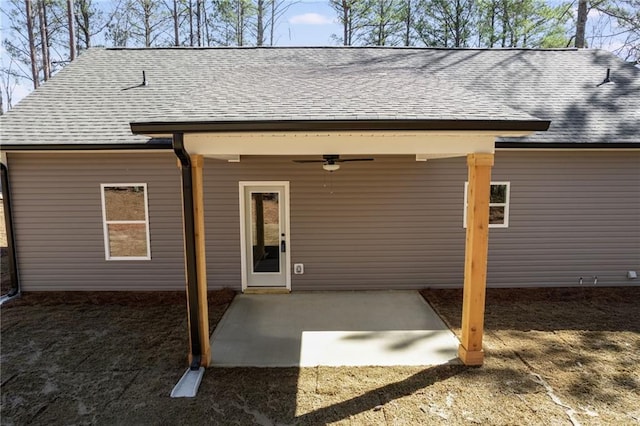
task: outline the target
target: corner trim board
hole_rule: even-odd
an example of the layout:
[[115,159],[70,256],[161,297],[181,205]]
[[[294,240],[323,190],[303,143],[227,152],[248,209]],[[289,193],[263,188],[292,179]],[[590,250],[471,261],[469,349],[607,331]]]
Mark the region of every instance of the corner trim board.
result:
[[8,168],[4,162],[0,162],[2,190],[3,197],[2,201],[4,208],[4,214],[6,229],[8,257],[9,257],[9,274],[11,282],[14,286],[7,295],[9,297],[19,296],[21,292],[20,282],[18,272],[16,251],[13,218],[12,206],[11,189]]

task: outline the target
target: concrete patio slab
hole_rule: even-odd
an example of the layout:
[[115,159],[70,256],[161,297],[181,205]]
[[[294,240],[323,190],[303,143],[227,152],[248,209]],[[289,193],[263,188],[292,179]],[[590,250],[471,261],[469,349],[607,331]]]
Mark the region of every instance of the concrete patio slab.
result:
[[213,366],[238,366],[271,367],[430,365],[442,364],[457,358],[458,340],[420,295],[414,291],[360,291],[356,292],[304,292],[281,295],[237,295],[211,337]]

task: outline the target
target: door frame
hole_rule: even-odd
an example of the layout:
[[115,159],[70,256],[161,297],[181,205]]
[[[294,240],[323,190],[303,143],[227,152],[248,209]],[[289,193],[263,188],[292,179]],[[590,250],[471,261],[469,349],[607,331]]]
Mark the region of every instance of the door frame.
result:
[[291,245],[290,222],[290,185],[289,181],[239,181],[239,211],[240,233],[241,269],[241,275],[242,289],[243,293],[248,287],[247,264],[246,226],[245,223],[246,206],[245,199],[245,188],[255,186],[259,187],[262,186],[266,187],[281,186],[284,188],[284,203],[281,204],[284,209],[285,224],[284,228],[286,237],[285,266],[284,270],[285,278],[285,287],[277,287],[284,288],[291,292]]

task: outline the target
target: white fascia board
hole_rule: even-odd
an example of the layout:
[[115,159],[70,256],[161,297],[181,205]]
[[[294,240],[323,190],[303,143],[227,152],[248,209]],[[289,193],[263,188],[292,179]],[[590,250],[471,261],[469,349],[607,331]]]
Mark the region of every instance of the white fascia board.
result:
[[219,133],[199,133],[185,134],[185,147],[190,154],[198,154],[208,156],[251,155],[314,155],[331,154],[346,155],[427,154],[432,155],[462,156],[472,153],[495,153],[495,139],[499,136],[494,132],[458,132],[410,131],[406,132],[394,131],[379,131],[377,132],[324,132],[320,133],[292,132],[247,133],[241,132]]

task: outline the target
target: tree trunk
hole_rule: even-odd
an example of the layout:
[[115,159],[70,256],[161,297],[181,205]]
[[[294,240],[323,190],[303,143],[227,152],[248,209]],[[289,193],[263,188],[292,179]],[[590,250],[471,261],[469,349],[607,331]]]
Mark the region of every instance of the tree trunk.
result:
[[202,1],[200,0],[196,0],[196,17],[197,45],[198,47],[202,46]]
[[[90,17],[89,6],[86,0],[82,0],[80,4],[80,16],[82,21],[78,23],[80,28],[83,34],[85,43],[85,50],[91,47]],[[80,20],[76,17],[77,21]]]
[[577,48],[585,48],[585,31],[588,11],[587,8],[587,0],[579,0],[578,10],[576,27],[575,46]]
[[349,46],[350,44],[349,29],[349,24],[350,8],[348,2],[347,4],[347,0],[343,0],[342,2],[343,14],[343,27],[344,31],[343,42],[344,46]]
[[383,1],[380,1],[379,6],[380,4],[379,14],[378,31],[376,45],[381,46],[385,45],[384,44],[384,33],[383,20],[385,15],[384,14],[384,6]]
[[37,59],[34,39],[33,28],[33,14],[31,6],[31,0],[25,0],[26,22],[28,34],[31,67],[33,84],[35,90],[39,87],[39,78],[37,66]]
[[242,0],[238,0],[237,7],[237,29],[236,27],[237,35],[237,46],[243,46],[244,36],[243,32],[244,28],[244,6]]
[[262,46],[264,41],[264,27],[263,23],[264,9],[264,0],[257,0],[257,35],[256,46]]
[[501,43],[501,47],[507,47],[507,33],[509,24],[508,23],[509,16],[508,15],[508,5],[506,1],[502,1],[502,26]]
[[412,17],[411,14],[412,13],[411,6],[411,0],[405,0],[407,1],[406,8],[406,21],[405,26],[406,24],[405,33],[405,41],[404,45],[409,47],[410,43],[410,34]]
[[275,21],[276,4],[276,0],[271,0],[271,7],[270,28],[270,46],[273,46],[274,44]]
[[69,43],[70,61],[75,60],[76,56],[76,39],[75,35],[74,12],[73,14],[74,8],[74,4],[73,0],[67,0],[67,14],[69,37]]
[[179,31],[179,26],[178,5],[178,0],[174,0],[173,3],[173,18],[174,40],[174,45],[176,46],[180,46]]
[[458,48],[461,47],[462,41],[461,17],[462,9],[459,0],[456,0],[455,5],[455,14],[454,23],[455,27],[454,32],[454,47]]
[[493,48],[497,40],[497,38],[495,32],[496,7],[496,5],[492,3],[491,18],[490,42],[488,47]]
[[143,4],[144,14],[144,21],[145,43],[145,47],[150,47],[151,41],[151,25],[150,21],[151,9],[151,4],[149,0],[145,0]]
[[210,22],[207,14],[206,3],[203,8],[203,21],[204,33],[203,38],[206,38],[206,42],[202,42],[208,47],[211,46]]
[[39,23],[41,39],[42,63],[43,77],[44,81],[48,80],[51,74],[50,69],[49,55],[48,36],[46,14],[46,9],[45,0],[39,0],[37,4],[38,8]]
[[189,26],[190,42],[190,46],[192,47],[194,46],[194,42],[193,21],[193,1],[189,0],[189,6],[188,4],[189,12]]

